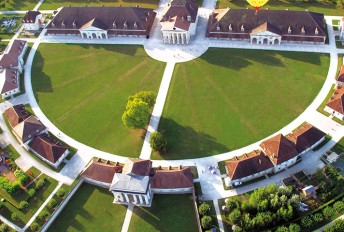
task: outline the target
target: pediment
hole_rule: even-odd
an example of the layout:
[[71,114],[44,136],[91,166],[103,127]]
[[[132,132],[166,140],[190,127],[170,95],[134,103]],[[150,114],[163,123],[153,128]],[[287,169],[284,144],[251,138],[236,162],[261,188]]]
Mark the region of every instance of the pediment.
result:
[[81,27],[80,31],[106,31],[104,30],[93,26],[90,26],[82,28]]
[[251,35],[258,36],[269,36],[280,37],[281,35],[268,31],[260,31],[262,32],[252,33],[251,34]]

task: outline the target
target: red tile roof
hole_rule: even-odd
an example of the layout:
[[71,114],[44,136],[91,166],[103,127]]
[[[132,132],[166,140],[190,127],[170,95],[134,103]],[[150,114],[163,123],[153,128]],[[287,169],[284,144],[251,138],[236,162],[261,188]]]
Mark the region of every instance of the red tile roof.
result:
[[21,105],[16,105],[12,107],[11,107],[5,111],[5,115],[6,115],[8,121],[12,128],[20,123],[30,116],[30,113],[28,113],[24,106],[25,105],[19,104]]
[[275,165],[278,165],[289,160],[293,158],[299,154],[296,149],[294,144],[287,139],[281,134],[279,134],[275,136],[262,142],[260,145],[263,151],[270,159]]
[[121,167],[118,163],[116,164],[111,164],[107,162],[103,162],[99,159],[93,159],[93,160],[82,174],[83,177],[102,182],[106,183],[111,184],[112,181],[115,173],[118,173],[122,171],[122,165]]
[[29,147],[39,155],[52,163],[56,163],[61,157],[68,149],[68,148],[63,145],[59,142],[50,137],[46,134],[42,134],[33,139],[29,144]]
[[28,11],[23,18],[22,22],[25,23],[35,23],[36,17],[41,14],[39,11]]
[[298,152],[302,152],[312,146],[321,139],[325,136],[325,133],[317,128],[308,123],[306,123],[299,128],[291,134],[287,135],[286,138],[290,140],[295,145]]
[[343,64],[338,75],[337,80],[337,81],[342,82],[344,82],[344,66]]
[[190,166],[186,168],[175,170],[156,170],[153,177],[151,181],[151,187],[153,188],[162,189],[183,188],[193,188],[194,186],[193,181],[193,177]]
[[332,109],[342,114],[344,114],[344,87],[338,86],[336,90],[329,101],[326,105]]
[[274,166],[273,164],[267,156],[265,156],[263,152],[259,150],[260,151],[254,151],[248,154],[249,155],[244,155],[240,157],[237,157],[240,159],[236,159],[230,160],[225,162],[227,168],[228,174],[231,180],[234,180],[249,176],[266,170],[273,167]]
[[152,163],[153,162],[149,160],[145,160],[138,158],[128,158],[125,163],[124,167],[123,168],[123,174],[132,174],[142,176],[149,176],[151,169]]
[[40,120],[39,120],[34,116],[31,115],[31,116],[27,118],[23,121],[17,125],[13,128],[13,132],[21,139],[23,143],[25,143],[33,138],[38,135],[46,129],[46,127],[42,124]]

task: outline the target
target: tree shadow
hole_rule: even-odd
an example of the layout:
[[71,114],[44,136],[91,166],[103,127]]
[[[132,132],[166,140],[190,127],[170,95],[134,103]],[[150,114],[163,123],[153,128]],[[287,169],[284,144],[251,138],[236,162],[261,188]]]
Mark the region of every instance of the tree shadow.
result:
[[[287,1],[283,0],[271,0],[266,4],[261,8],[277,7],[275,8],[280,7],[282,11],[283,9],[282,7],[288,8],[288,6],[295,8],[296,7],[302,8],[306,9],[310,7],[315,7],[331,9],[336,9],[336,5],[326,1],[299,1],[291,0]],[[246,1],[238,0],[229,0],[227,1],[234,5],[238,8],[244,8],[248,7],[251,8],[251,7]]]
[[168,144],[167,148],[168,152],[165,154],[161,154],[162,159],[176,159],[195,158],[195,157],[212,155],[229,151],[229,149],[227,146],[217,142],[216,139],[212,136],[199,131],[195,131],[192,127],[186,126],[182,126],[172,119],[168,118],[161,118],[160,125],[161,131],[166,137]]
[[112,45],[96,44],[64,44],[67,46],[73,46],[77,45],[86,49],[91,49],[89,48],[98,49],[104,49],[111,52],[118,53],[130,56],[135,56],[137,55],[138,45],[116,45],[110,44]]

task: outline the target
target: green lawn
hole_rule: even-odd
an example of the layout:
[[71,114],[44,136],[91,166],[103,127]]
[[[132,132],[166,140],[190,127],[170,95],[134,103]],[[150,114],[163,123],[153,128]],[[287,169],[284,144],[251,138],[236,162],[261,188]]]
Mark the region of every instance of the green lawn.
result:
[[144,90],[158,91],[165,66],[164,63],[154,60],[147,56],[142,46],[88,45],[40,44],[34,59],[32,77],[33,87],[36,98],[42,110],[51,121],[65,133],[79,141],[93,147],[104,151],[126,156],[137,157],[142,147],[144,130],[129,130],[123,124],[121,118],[124,111],[128,96]]
[[232,49],[209,49],[206,53],[196,60],[176,65],[168,94],[159,128],[166,136],[168,143],[168,153],[161,157],[154,152],[151,159],[168,159],[197,158],[230,151],[250,144],[264,138],[282,128],[298,116],[313,100],[320,90],[327,75],[329,64],[329,56],[324,54],[310,53],[265,51]]
[[[287,9],[292,10],[298,10],[303,11],[307,9],[310,11],[313,11],[323,13],[326,15],[342,15],[343,10],[343,6],[340,4],[340,0],[337,0],[338,3],[336,5],[331,3],[327,0],[315,0],[314,2],[298,0],[270,0],[267,4],[262,7],[261,10],[265,10],[267,8],[275,10],[283,10]],[[228,7],[233,8],[244,8],[248,7],[249,9],[253,9],[253,7],[249,5],[246,1],[240,0],[218,0],[218,8],[224,8]]]
[[152,207],[148,208],[144,207],[135,207],[133,213],[130,224],[129,228],[129,232],[152,232],[156,231],[171,232],[186,232],[197,231],[197,224],[196,213],[191,199],[191,195],[185,194],[181,195],[155,195],[153,200]]
[[40,7],[39,10],[54,10],[60,7],[65,6],[86,6],[84,5],[93,6],[120,6],[118,5],[125,6],[136,6],[138,5],[143,8],[151,8],[156,9],[158,6],[159,0],[45,0]]
[[6,2],[4,8],[0,8],[1,11],[6,10],[11,10],[9,11],[18,10],[32,10],[36,5],[39,1],[40,0],[9,0],[7,1],[3,1],[1,2]]
[[102,188],[87,184],[83,184],[73,197],[68,205],[64,209],[50,227],[48,231],[81,231],[85,232],[90,231],[103,231],[120,232],[122,227],[126,211],[126,206],[113,204],[113,195],[108,189]]

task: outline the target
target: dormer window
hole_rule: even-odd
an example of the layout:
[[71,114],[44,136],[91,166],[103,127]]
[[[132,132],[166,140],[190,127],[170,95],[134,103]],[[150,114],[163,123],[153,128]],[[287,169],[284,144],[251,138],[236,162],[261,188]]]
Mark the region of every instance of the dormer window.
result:
[[125,20],[124,24],[124,28],[125,28],[129,27],[127,26],[127,22]]
[[231,23],[228,28],[230,32],[231,30],[232,32],[232,28]]
[[52,27],[55,27],[55,25],[52,21]]
[[301,29],[301,33],[304,34],[305,34],[305,30],[304,25]]
[[291,31],[291,26],[289,26],[288,29],[288,34],[291,34],[292,30]]
[[63,21],[61,25],[62,25],[63,29],[65,26],[65,21]]
[[241,28],[241,32],[244,32],[245,30],[244,25],[242,25]]
[[191,16],[189,14],[187,17],[187,21],[190,22],[191,22]]
[[74,20],[73,25],[74,30],[76,28],[76,24]]
[[315,34],[318,35],[319,31],[318,32],[318,28],[315,28]]
[[134,25],[134,27],[137,27],[137,22],[135,20]]
[[116,28],[116,22],[114,20],[113,24],[113,28]]
[[220,31],[220,25],[218,23],[216,29],[218,31]]

